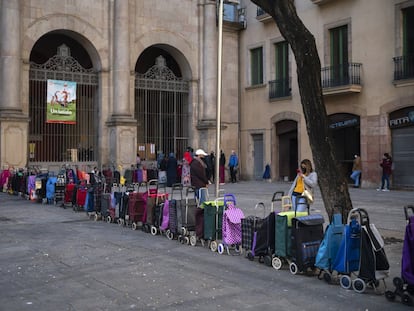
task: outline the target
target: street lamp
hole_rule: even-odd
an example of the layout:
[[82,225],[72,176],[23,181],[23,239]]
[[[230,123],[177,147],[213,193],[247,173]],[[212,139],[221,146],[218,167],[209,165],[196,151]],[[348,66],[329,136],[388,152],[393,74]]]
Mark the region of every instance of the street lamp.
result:
[[219,162],[221,151],[220,145],[221,133],[221,100],[222,78],[222,48],[223,42],[222,38],[223,34],[223,6],[224,6],[223,2],[228,3],[235,4],[239,4],[239,0],[219,0],[218,15],[218,44],[217,67],[217,94],[216,117],[216,150],[215,173],[215,192],[216,198],[219,197]]
[[221,130],[221,97],[222,75],[222,44],[223,22],[223,0],[219,0],[218,17],[218,44],[217,67],[217,93],[216,116],[216,150],[215,173],[215,194],[217,199],[219,196],[219,163],[221,152],[220,148]]

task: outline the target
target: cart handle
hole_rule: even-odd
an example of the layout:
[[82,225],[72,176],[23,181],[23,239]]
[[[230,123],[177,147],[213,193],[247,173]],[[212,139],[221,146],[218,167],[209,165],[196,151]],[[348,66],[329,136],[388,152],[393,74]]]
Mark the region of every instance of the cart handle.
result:
[[350,223],[352,216],[354,216],[356,214],[359,216],[360,222],[361,227],[362,225],[369,226],[369,222],[370,223],[368,214],[366,210],[362,208],[354,208],[349,212],[348,217],[347,223]]
[[264,219],[266,216],[266,208],[264,203],[262,202],[260,202],[256,204],[255,207],[255,216],[257,216],[257,215],[256,211],[259,206],[263,207],[264,215]]
[[414,216],[414,205],[406,205],[405,207],[404,205],[404,209],[405,217],[408,224],[409,220],[409,214],[408,210],[411,209],[411,214],[413,214]]

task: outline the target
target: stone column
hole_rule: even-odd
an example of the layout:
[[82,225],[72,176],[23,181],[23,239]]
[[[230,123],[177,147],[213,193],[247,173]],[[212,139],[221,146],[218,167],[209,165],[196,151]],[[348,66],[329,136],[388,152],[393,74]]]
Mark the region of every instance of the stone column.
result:
[[205,2],[204,9],[204,20],[203,53],[203,100],[204,98],[201,121],[206,121],[215,120],[216,115],[217,93],[217,44],[218,38],[216,20],[216,1],[211,1],[209,0]]
[[114,37],[113,44],[114,42],[113,51],[113,84],[114,88],[113,95],[113,115],[115,118],[120,116],[129,117],[131,116],[129,104],[130,70],[129,71],[130,61],[129,56],[130,52],[129,35],[129,10],[128,5],[129,1],[121,0],[115,0],[114,15]]
[[21,61],[20,30],[20,0],[4,0],[0,2],[0,30],[1,34],[0,39],[0,163],[1,167],[5,166],[24,167],[27,163],[28,119],[23,113],[21,97],[21,88],[23,84],[21,82],[21,75],[22,65]]
[[0,30],[2,34],[0,37],[0,66],[1,70],[0,85],[0,114],[21,114],[22,112],[20,97],[20,42],[20,23],[19,0],[0,1],[1,6],[0,11]]
[[122,167],[121,173],[124,173],[125,169],[135,163],[137,144],[136,122],[133,118],[131,106],[130,88],[133,84],[133,77],[131,76],[130,65],[129,14],[129,0],[115,0],[113,9],[114,11],[113,53],[112,80],[113,93],[112,102],[112,112],[109,120],[107,124],[109,131],[108,139],[109,147],[109,156],[110,162],[121,168]]

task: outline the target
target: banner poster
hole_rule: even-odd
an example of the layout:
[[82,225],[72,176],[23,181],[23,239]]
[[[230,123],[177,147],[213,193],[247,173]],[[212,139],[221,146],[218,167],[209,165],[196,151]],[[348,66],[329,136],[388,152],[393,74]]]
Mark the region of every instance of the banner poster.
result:
[[46,123],[55,123],[72,124],[76,124],[76,82],[56,80],[47,80],[47,114]]

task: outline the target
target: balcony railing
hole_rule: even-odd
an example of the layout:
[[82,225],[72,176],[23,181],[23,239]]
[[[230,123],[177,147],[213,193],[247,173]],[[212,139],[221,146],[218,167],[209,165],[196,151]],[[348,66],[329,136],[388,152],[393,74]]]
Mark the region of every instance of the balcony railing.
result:
[[273,99],[292,96],[291,95],[291,90],[290,86],[289,79],[276,79],[278,80],[273,80],[268,82],[269,84],[269,99]]
[[414,79],[414,55],[408,55],[406,56],[395,57],[393,58],[394,62],[394,80]]
[[345,86],[352,85],[361,85],[361,70],[362,64],[358,63],[348,63],[334,66],[325,67],[321,69],[321,73],[322,85],[323,88],[328,88]]

